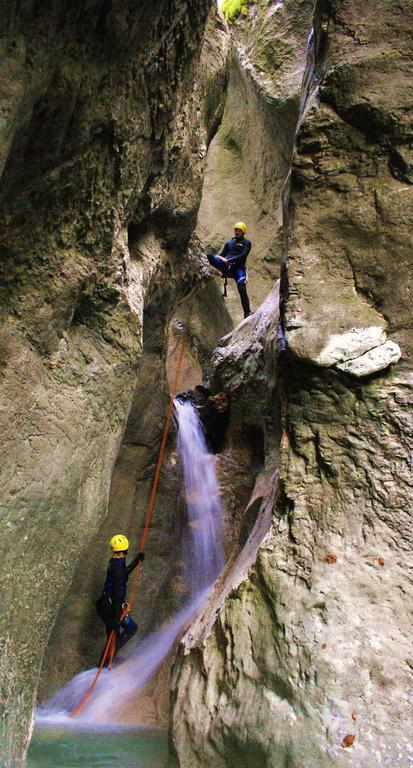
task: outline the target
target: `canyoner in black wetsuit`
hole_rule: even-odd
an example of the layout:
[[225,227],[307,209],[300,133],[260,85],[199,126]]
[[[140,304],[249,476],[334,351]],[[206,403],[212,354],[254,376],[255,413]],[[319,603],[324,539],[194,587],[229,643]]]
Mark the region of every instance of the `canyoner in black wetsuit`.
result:
[[127,567],[126,558],[129,546],[128,540],[123,534],[118,534],[112,537],[110,544],[113,554],[109,561],[104,587],[101,595],[96,604],[98,614],[105,624],[108,638],[113,629],[116,635],[116,652],[127,643],[136,632],[138,627],[136,623],[128,613],[121,621],[121,616],[126,600],[126,590],[128,578],[130,574],[140,562],[144,560],[144,553],[140,552]]
[[226,242],[220,255],[214,255],[208,252],[207,257],[210,264],[220,271],[223,277],[234,279],[236,283],[241,300],[245,318],[251,314],[251,310],[246,286],[247,278],[246,261],[251,249],[251,242],[244,236],[247,228],[244,222],[237,222],[234,226],[234,237]]

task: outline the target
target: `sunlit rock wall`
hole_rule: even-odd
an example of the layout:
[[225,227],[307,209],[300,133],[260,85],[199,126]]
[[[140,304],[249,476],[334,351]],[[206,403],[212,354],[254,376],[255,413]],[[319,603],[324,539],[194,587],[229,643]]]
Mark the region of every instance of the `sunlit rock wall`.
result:
[[[142,347],[142,314],[157,284],[169,285],[170,312],[177,298],[193,287],[197,267],[184,256],[200,200],[205,150],[219,122],[226,76],[226,32],[213,9],[202,53],[210,0],[106,4],[99,0],[74,4],[57,2],[7,4],[1,13],[5,36],[2,42],[0,232],[2,309],[0,351],[2,456],[1,461],[2,512],[1,531],[1,756],[6,766],[17,763],[27,742],[42,655],[58,611],[80,560],[92,570],[98,568],[89,548],[106,513],[111,475],[133,398]],[[73,633],[68,632],[61,653],[73,658]],[[78,601],[74,612],[84,627],[83,608]],[[100,572],[107,552],[99,551]],[[158,392],[167,394],[161,379]]]
[[[217,252],[232,234],[235,221],[244,220],[248,226],[247,236],[252,240],[252,250],[248,260],[249,283],[248,288],[253,309],[259,306],[278,278],[282,251],[281,225],[282,221],[281,192],[289,170],[300,103],[301,84],[306,62],[306,47],[313,7],[311,0],[288,1],[284,2],[259,2],[251,5],[247,19],[241,16],[230,26],[232,43],[229,87],[223,120],[208,152],[203,193],[196,230],[205,246]],[[227,306],[235,324],[242,320],[243,314],[235,284],[229,280]],[[215,281],[220,285],[221,280],[218,276]]]
[[[284,257],[281,312],[288,350],[279,358],[276,390],[281,412],[279,484],[270,503],[268,527],[258,528],[260,515],[234,569],[226,574],[226,587],[183,640],[174,676],[172,742],[183,768],[218,767],[322,768],[334,766],[408,768],[413,758],[411,736],[412,597],[411,454],[411,403],[412,399],[410,282],[411,223],[411,6],[407,4],[347,2],[317,3],[302,102],[316,88],[302,115],[292,165],[291,187],[284,209]],[[234,355],[233,376],[249,375]],[[250,349],[257,347],[251,332]]]

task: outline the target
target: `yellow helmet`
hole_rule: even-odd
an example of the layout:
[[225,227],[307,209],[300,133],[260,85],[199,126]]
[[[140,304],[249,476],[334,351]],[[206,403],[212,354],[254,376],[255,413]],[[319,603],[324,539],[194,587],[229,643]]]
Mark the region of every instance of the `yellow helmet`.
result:
[[129,549],[129,541],[125,536],[121,534],[117,534],[112,537],[109,543],[112,550],[115,552],[125,551]]
[[234,229],[238,229],[242,230],[245,235],[246,230],[247,232],[247,227],[245,223],[243,222],[238,222],[234,224]]

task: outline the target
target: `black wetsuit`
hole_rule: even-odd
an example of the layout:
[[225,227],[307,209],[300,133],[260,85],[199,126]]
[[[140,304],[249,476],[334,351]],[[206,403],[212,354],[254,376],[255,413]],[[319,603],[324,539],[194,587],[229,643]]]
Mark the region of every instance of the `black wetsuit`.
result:
[[107,636],[108,638],[113,629],[116,634],[116,652],[137,632],[137,625],[129,614],[121,621],[121,617],[123,606],[126,600],[126,588],[129,575],[143,558],[140,552],[128,567],[125,557],[113,557],[109,560],[104,588],[102,594],[96,604],[96,608],[99,616],[105,622]]
[[251,243],[246,237],[234,237],[226,242],[220,256],[226,258],[227,263],[223,262],[220,258],[210,253],[206,254],[210,264],[220,271],[223,276],[231,278],[236,282],[244,313],[244,317],[248,317],[251,313],[249,300],[246,285],[247,276],[246,267],[246,261],[251,249]]

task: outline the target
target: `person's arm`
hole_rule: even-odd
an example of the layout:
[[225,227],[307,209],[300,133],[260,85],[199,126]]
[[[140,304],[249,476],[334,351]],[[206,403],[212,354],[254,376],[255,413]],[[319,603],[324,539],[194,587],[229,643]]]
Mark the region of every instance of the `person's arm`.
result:
[[248,239],[244,244],[243,249],[240,253],[233,256],[227,257],[227,262],[232,265],[243,264],[245,261],[251,249],[251,243]]
[[222,251],[220,255],[219,253],[219,257],[225,261],[227,261],[227,255],[229,248],[229,241],[227,241],[224,246],[224,247]]
[[139,552],[138,554],[126,569],[128,575],[135,569],[139,562],[143,562],[143,561],[145,557],[144,552]]

